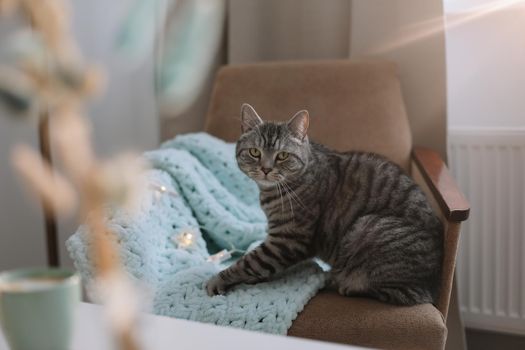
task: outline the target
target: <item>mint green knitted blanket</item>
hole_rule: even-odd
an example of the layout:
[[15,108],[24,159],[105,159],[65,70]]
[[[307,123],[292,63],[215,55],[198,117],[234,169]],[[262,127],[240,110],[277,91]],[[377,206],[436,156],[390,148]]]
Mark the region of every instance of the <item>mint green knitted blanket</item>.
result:
[[[232,263],[234,259],[219,264],[207,261],[211,254],[224,249],[235,249],[245,251],[265,238],[266,232],[266,219],[259,205],[257,186],[238,169],[234,156],[234,145],[203,133],[179,136],[163,144],[160,149],[143,154],[152,166],[146,175],[150,186],[140,205],[140,211],[132,215],[124,211],[113,212],[107,219],[108,225],[116,234],[119,245],[120,255],[127,271],[132,277],[150,288],[153,296],[152,312],[161,315],[285,335],[293,320],[311,297],[324,286],[325,276],[322,270],[316,263],[311,261],[300,264],[268,282],[251,285],[239,285],[224,296],[208,297],[203,284],[212,276]],[[93,280],[93,267],[87,253],[89,244],[88,233],[85,226],[81,226],[66,242],[67,249],[88,288]],[[191,246],[181,245],[178,240],[183,232],[194,232]]]

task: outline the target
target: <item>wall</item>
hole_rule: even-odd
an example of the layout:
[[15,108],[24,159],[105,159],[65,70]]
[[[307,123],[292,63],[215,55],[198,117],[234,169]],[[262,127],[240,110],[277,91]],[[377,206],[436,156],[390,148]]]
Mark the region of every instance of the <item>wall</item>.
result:
[[448,70],[449,122],[451,129],[476,127],[525,127],[525,101],[523,94],[525,83],[525,41],[523,40],[525,32],[525,1],[446,0],[445,5],[447,16],[447,66]]
[[228,63],[240,63],[275,60],[320,59],[348,58],[351,1],[345,0],[329,0],[329,7],[325,1],[311,0],[229,0],[228,34]]
[[437,149],[444,157],[446,153],[446,79],[443,5],[441,0],[426,1],[406,0],[387,1],[379,0],[353,0],[350,54],[352,58],[373,57],[395,61],[399,67],[402,88],[413,135],[413,143]]
[[[158,143],[158,121],[153,94],[152,62],[146,62],[140,65],[127,65],[125,59],[112,52],[113,39],[120,21],[125,14],[129,0],[108,3],[104,0],[75,0],[71,2],[74,14],[73,30],[88,61],[93,61],[104,67],[108,74],[108,82],[105,94],[90,103],[88,110],[93,126],[93,135],[95,150],[102,155],[108,155],[124,149],[144,150],[154,148]],[[36,129],[34,125],[16,123],[0,111],[0,270],[22,266],[45,264],[46,259],[44,247],[42,217],[39,206],[26,199],[9,165],[8,156],[10,147],[16,142],[24,142],[36,145]],[[61,256],[66,265],[71,264],[64,249],[64,240],[72,234],[77,225],[76,219],[60,220],[59,227],[61,246]],[[0,34],[5,34],[8,28],[0,26]]]

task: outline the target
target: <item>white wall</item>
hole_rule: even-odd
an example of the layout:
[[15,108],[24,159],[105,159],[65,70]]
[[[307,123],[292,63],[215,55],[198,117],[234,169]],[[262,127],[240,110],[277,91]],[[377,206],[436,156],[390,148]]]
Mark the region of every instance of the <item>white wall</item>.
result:
[[[101,155],[108,155],[124,149],[145,150],[158,146],[158,121],[153,94],[152,62],[150,61],[138,67],[125,64],[125,60],[112,52],[113,39],[120,21],[125,14],[129,0],[112,1],[102,0],[73,0],[74,13],[73,29],[83,52],[89,61],[93,61],[106,68],[108,75],[106,94],[89,104],[89,113],[93,126],[93,135],[96,151]],[[25,142],[37,145],[36,130],[35,125],[17,123],[7,118],[6,114],[0,111],[0,270],[22,266],[44,264],[46,260],[44,245],[43,220],[39,206],[24,197],[8,162],[9,149],[16,142]],[[61,257],[67,266],[70,262],[64,249],[63,241],[75,230],[77,224],[75,219],[60,221]],[[0,26],[0,34],[5,34],[7,28]]]
[[445,0],[445,10],[447,14],[447,30],[446,34],[447,50],[448,110],[449,128],[490,127],[525,127],[525,1],[493,0]]
[[[390,60],[397,63],[407,112],[412,132],[414,145],[425,146],[437,150],[445,157],[446,151],[446,88],[445,45],[443,15],[443,4],[441,0],[353,0],[352,11],[350,57],[355,59],[372,57]],[[433,30],[428,32],[427,23]]]

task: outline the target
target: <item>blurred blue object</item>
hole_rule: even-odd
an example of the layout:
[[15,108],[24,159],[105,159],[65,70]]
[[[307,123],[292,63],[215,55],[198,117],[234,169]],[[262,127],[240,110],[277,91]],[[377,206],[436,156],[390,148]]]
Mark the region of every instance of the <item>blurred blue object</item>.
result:
[[155,72],[157,98],[161,109],[170,111],[170,115],[178,115],[185,111],[197,98],[204,84],[217,52],[223,31],[225,12],[225,1],[219,0],[136,0],[127,18],[117,39],[117,49],[132,59],[144,59],[154,51],[155,46],[151,38],[153,34],[159,43],[157,52],[159,56],[156,61],[157,65]]
[[135,0],[116,37],[116,49],[124,56],[133,60],[142,60],[146,57],[151,54],[154,48],[155,38],[158,37],[164,25],[166,14],[166,9],[176,4],[177,0]]
[[86,67],[79,59],[64,59],[50,53],[49,49],[39,33],[28,30],[21,30],[11,34],[0,48],[0,105],[6,108],[14,117],[36,115],[36,107],[43,102],[49,106],[53,106],[59,99],[65,96],[78,96],[82,94],[86,81]]

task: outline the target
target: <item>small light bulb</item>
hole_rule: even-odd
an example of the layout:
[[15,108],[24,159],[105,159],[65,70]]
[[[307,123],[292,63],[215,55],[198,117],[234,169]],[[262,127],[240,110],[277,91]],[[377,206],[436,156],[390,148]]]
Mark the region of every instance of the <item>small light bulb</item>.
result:
[[182,229],[172,237],[172,241],[176,244],[178,248],[182,248],[186,249],[191,247],[196,244],[196,240],[198,237],[198,233],[191,228],[185,228],[183,229]]
[[209,256],[207,259],[208,262],[212,262],[218,264],[231,258],[232,257],[231,252],[226,250],[223,250],[215,254]]
[[183,235],[182,239],[184,243],[189,245],[190,244],[193,242],[193,234],[189,232],[184,232]]

